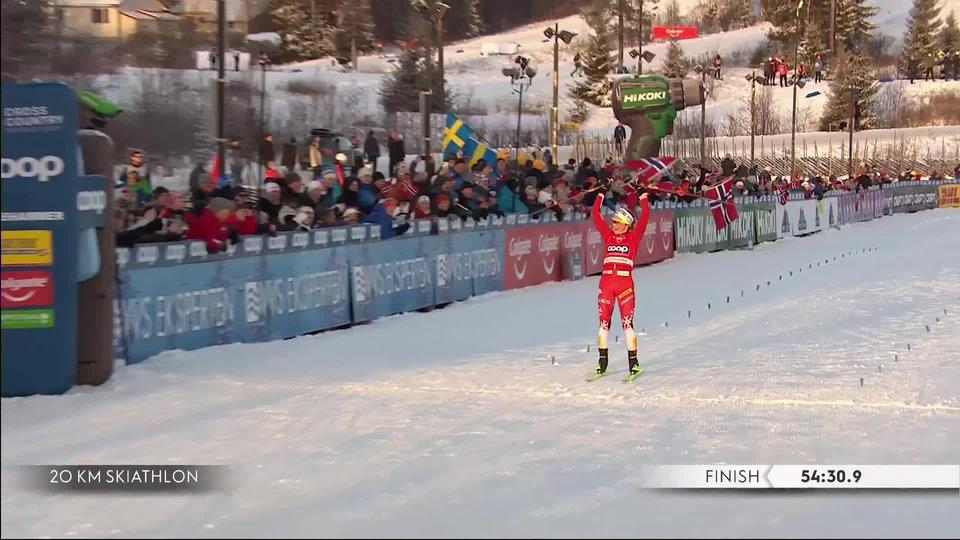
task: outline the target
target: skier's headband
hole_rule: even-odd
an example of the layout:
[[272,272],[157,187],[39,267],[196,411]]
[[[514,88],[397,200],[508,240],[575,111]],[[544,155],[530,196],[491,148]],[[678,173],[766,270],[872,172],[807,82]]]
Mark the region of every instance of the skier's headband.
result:
[[612,218],[612,222],[618,223],[629,226],[633,223],[634,219],[632,215],[626,209],[620,208],[614,214]]

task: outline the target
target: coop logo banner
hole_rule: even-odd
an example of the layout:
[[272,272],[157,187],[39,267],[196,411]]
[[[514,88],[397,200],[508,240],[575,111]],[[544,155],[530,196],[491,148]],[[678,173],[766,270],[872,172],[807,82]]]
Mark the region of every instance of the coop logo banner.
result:
[[5,158],[0,159],[0,176],[3,180],[20,179],[34,179],[42,182],[46,182],[62,174],[65,169],[65,162],[58,156],[47,155],[40,157],[22,157],[17,159]]
[[9,230],[0,232],[0,244],[2,244],[2,253],[0,257],[3,266],[48,266],[53,264],[52,231],[46,230]]

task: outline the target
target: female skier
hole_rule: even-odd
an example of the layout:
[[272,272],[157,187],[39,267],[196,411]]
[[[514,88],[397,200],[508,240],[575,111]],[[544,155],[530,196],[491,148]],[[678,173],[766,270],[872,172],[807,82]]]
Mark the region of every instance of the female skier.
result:
[[608,365],[608,337],[615,300],[619,306],[621,320],[625,335],[630,373],[627,380],[633,380],[640,372],[637,356],[637,337],[633,327],[635,296],[632,272],[636,255],[647,224],[650,212],[647,194],[642,194],[639,199],[641,207],[639,219],[635,220],[632,214],[625,208],[618,208],[612,218],[612,225],[608,226],[600,211],[604,196],[601,192],[595,199],[592,209],[592,216],[594,223],[604,242],[605,251],[599,288],[598,305],[600,324],[598,336],[599,362],[593,380],[605,375]]

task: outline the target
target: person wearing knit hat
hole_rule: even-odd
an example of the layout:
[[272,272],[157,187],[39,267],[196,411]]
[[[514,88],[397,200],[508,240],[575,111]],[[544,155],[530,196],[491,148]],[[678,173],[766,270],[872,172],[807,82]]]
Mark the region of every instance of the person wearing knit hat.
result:
[[307,185],[307,193],[321,194],[327,191],[326,187],[321,181],[317,180],[311,180]]
[[422,195],[417,198],[414,213],[414,219],[425,219],[433,217],[430,198],[426,195]]
[[313,208],[319,205],[326,207],[331,205],[332,201],[327,188],[321,181],[313,180],[308,183],[307,191],[301,198],[302,204]]
[[267,182],[263,185],[263,190],[265,194],[277,193],[281,193],[281,188],[279,184],[275,182],[271,181]]
[[227,217],[235,210],[235,203],[231,200],[220,197],[215,197],[210,200],[208,207],[215,216],[221,221],[226,221]]
[[280,208],[281,194],[281,187],[276,182],[266,182],[262,189],[263,195],[258,202],[258,210],[264,212],[268,215],[271,222],[278,223],[278,213]]
[[439,193],[434,196],[434,208],[433,213],[439,217],[448,217],[451,203],[450,197],[444,193]]
[[350,224],[357,223],[359,219],[360,215],[360,211],[355,208],[349,208],[349,207],[344,210],[342,218],[344,222]]

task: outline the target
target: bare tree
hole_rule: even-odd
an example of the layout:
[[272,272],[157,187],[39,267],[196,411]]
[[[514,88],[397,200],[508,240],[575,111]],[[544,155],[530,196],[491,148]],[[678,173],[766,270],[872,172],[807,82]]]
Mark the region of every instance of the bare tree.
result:
[[903,127],[902,120],[905,118],[909,105],[903,86],[895,82],[890,84],[886,84],[877,95],[876,101],[877,127],[882,128],[888,128]]

